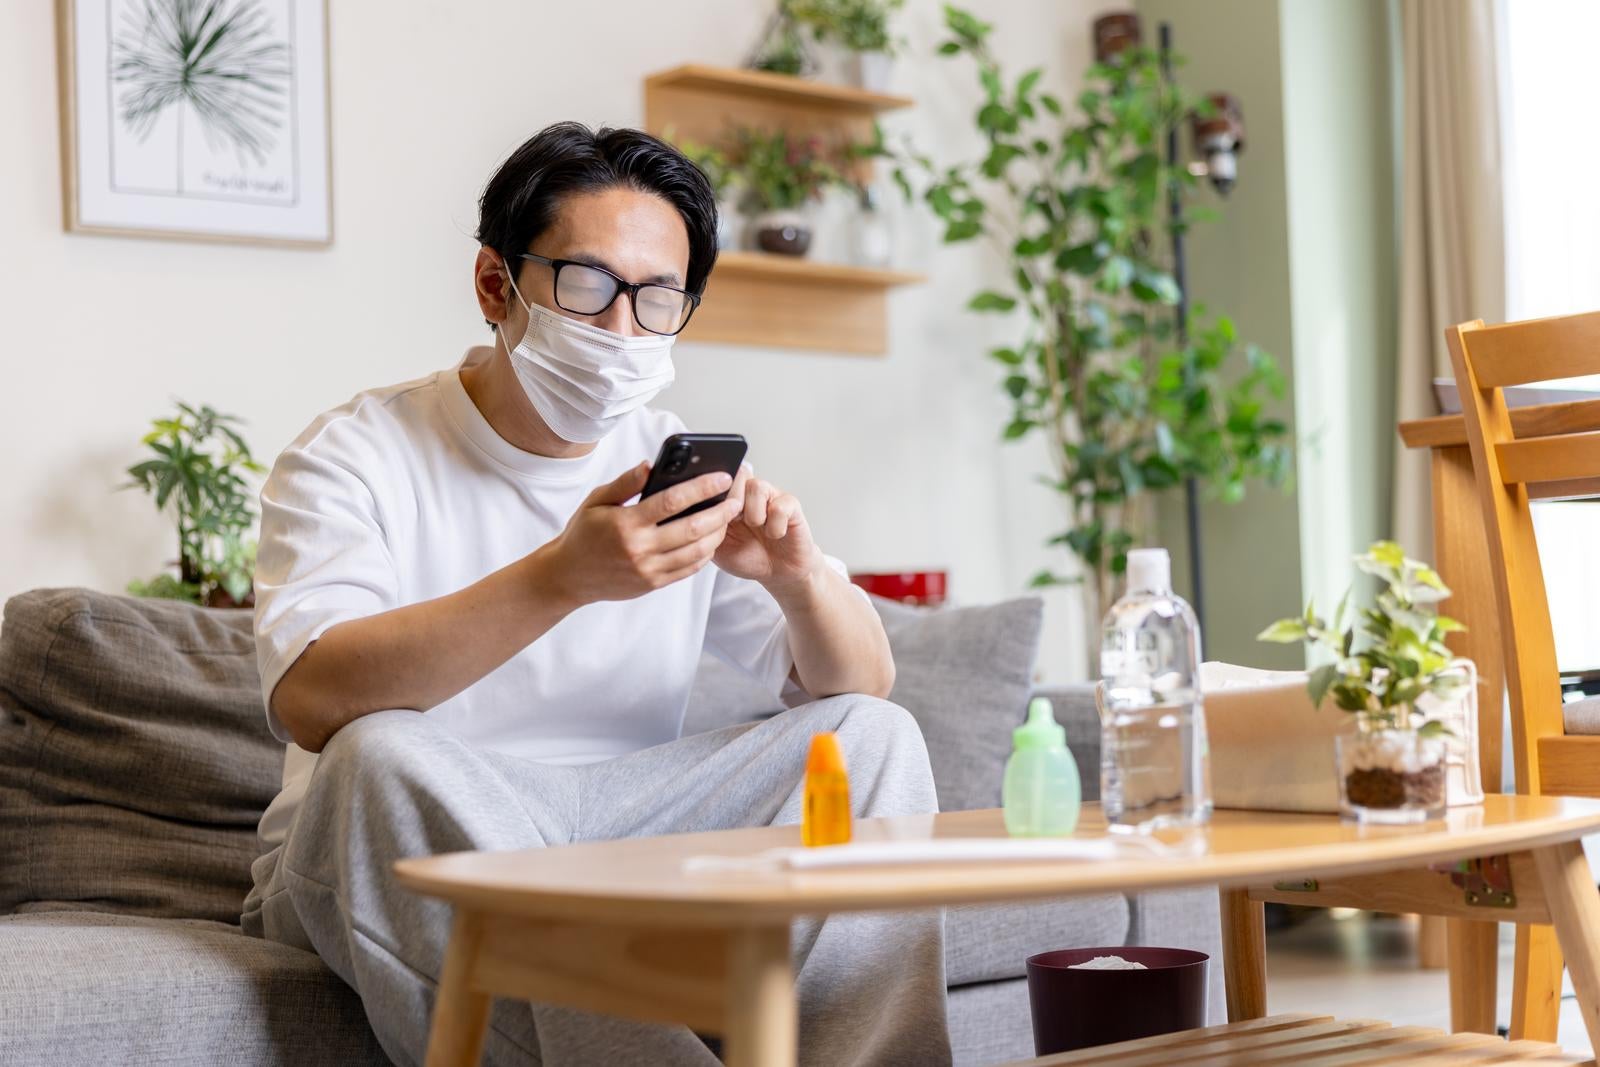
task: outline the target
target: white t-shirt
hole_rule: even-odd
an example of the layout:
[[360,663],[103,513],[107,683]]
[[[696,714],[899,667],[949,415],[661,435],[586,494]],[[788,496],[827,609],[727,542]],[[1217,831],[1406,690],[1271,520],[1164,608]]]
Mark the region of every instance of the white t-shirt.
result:
[[[590,492],[643,460],[653,460],[664,438],[684,428],[677,416],[644,408],[631,414],[585,457],[560,460],[526,453],[499,437],[460,383],[459,367],[411,382],[366,392],[315,420],[278,459],[263,489],[255,629],[264,699],[308,646],[334,625],[458,591],[554,539]],[[766,589],[709,566],[693,577],[632,600],[586,604],[487,676],[425,713],[476,745],[545,762],[569,764],[600,761],[678,738],[701,652],[708,651],[782,696],[793,664],[783,615]],[[269,709],[269,728],[288,745],[281,792],[262,817],[259,834],[269,846],[282,843],[317,757],[297,747]]]

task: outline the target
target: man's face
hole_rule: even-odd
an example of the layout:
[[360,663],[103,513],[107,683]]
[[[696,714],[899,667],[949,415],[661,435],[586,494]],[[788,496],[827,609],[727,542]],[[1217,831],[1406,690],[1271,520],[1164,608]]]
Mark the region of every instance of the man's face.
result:
[[[680,288],[684,287],[689,255],[688,234],[679,213],[661,197],[623,187],[613,188],[566,198],[559,210],[554,225],[536,239],[527,251],[551,259],[566,259],[599,267],[631,283],[657,283]],[[553,267],[516,258],[510,262],[522,299],[569,317],[628,337],[648,334],[638,325],[627,293],[620,293],[610,307],[598,315],[577,315],[556,306]],[[508,349],[520,342],[527,328],[527,313],[513,295],[506,303],[502,328]]]

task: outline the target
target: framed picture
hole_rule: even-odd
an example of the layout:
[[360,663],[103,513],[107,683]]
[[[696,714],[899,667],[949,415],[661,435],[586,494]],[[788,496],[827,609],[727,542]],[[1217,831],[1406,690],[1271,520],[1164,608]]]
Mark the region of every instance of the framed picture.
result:
[[327,0],[57,0],[65,227],[75,232],[321,247],[332,240]]

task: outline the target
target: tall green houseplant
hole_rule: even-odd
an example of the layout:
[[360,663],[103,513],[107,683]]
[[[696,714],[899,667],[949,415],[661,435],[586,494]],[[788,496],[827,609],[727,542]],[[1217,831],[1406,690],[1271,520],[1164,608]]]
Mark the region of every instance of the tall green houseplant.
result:
[[[1181,295],[1167,265],[1167,195],[1176,188],[1185,206],[1184,228],[1200,216],[1188,207],[1196,179],[1184,168],[1166,164],[1166,134],[1204,104],[1163,77],[1158,54],[1137,48],[1089,69],[1084,89],[1070,105],[1040,88],[1042,68],[1009,78],[988,45],[992,26],[957,8],[945,7],[949,36],[938,52],[973,63],[983,96],[974,118],[985,147],[978,158],[942,165],[913,148],[889,149],[880,137],[870,152],[893,160],[895,179],[910,198],[915,180],[943,226],[947,244],[987,239],[1003,260],[1007,284],[976,293],[967,306],[985,313],[1026,312],[1013,341],[988,353],[1001,366],[1012,412],[1003,437],[1015,440],[1038,430],[1049,438],[1053,488],[1064,497],[1069,522],[1049,543],[1062,546],[1082,565],[1091,617],[1098,620],[1111,600],[1129,548],[1149,539],[1155,495],[1195,477],[1223,500],[1238,500],[1254,478],[1281,484],[1290,470],[1289,427],[1267,409],[1283,388],[1276,362],[1254,345],[1241,345],[1230,319],[1198,312],[1186,344],[1175,344],[1173,307]],[[1033,578],[1039,587],[1071,580],[1050,569]]]

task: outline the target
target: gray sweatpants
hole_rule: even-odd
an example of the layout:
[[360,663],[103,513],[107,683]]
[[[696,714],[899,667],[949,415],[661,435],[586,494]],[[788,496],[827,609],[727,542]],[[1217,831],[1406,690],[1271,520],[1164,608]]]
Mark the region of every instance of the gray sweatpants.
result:
[[[390,869],[398,858],[465,850],[498,850],[800,821],[804,760],[814,732],[836,730],[846,757],[857,816],[932,813],[937,804],[923,739],[911,715],[895,705],[867,697],[843,695],[796,708],[757,724],[728,727],[585,767],[552,766],[475,748],[413,711],[388,711],[365,716],[342,728],[323,750],[284,844],[257,859],[241,923],[247,933],[313,950],[362,997],[368,1018],[385,1051],[399,1064],[421,1064],[451,919],[449,905],[402,890]],[[948,1064],[941,913],[849,914],[795,924],[792,941],[800,1004],[800,1063],[817,1065]],[[685,1028],[639,1023],[563,1008],[496,999],[485,1048],[489,1064],[716,1064],[706,1044]]]

